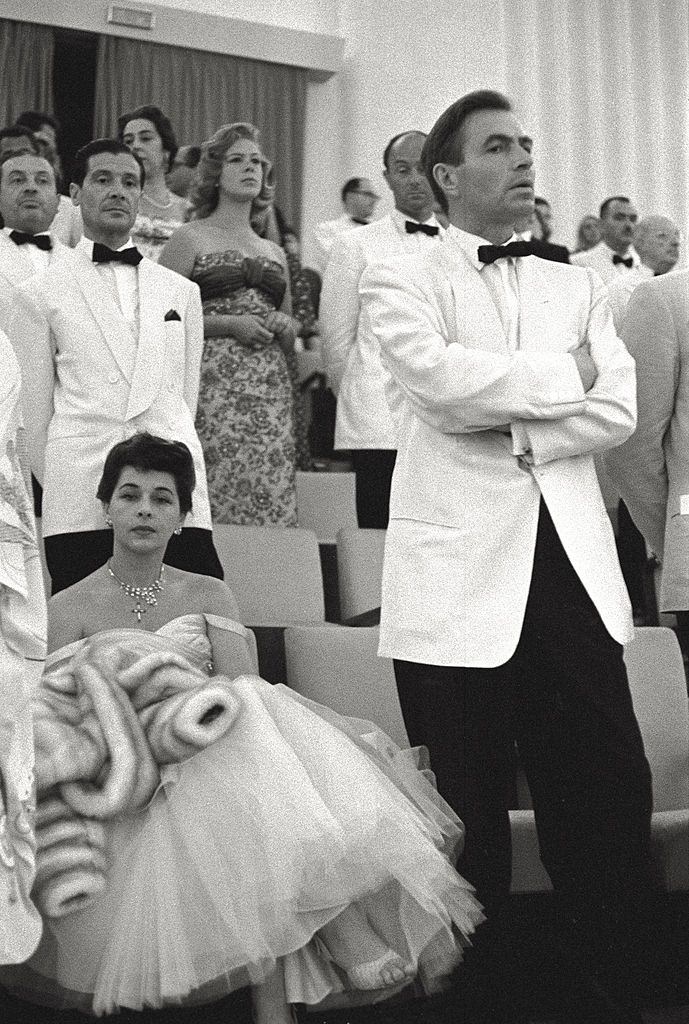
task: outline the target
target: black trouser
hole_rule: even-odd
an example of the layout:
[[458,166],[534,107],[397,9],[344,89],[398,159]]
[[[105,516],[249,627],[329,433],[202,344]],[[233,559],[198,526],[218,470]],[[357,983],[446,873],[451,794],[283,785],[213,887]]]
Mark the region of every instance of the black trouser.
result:
[[389,449],[354,449],[351,453],[353,469],[355,473],[357,522],[360,528],[386,529],[388,525],[391,482],[396,458],[396,451]]
[[650,855],[651,779],[631,700],[621,646],[610,637],[565,554],[545,506],[542,502],[533,571],[523,628],[516,651],[507,663],[494,669],[442,667],[394,661],[398,690],[411,745],[427,745],[440,792],[464,821],[467,841],[457,869],[475,885],[489,915],[497,914],[510,889],[511,846],[508,810],[513,779],[515,742],[531,789],[542,858],[569,923],[577,925],[563,940],[578,955],[579,951],[607,983],[617,975],[622,989],[632,961],[625,956],[625,943],[630,936],[636,906],[651,898],[653,883]]
[[642,535],[635,525],[624,502],[620,500],[618,504],[618,525],[617,548],[620,564],[635,615],[646,615],[645,579],[646,567],[648,561],[645,542]]
[[[113,530],[106,529],[48,536],[44,538],[47,567],[51,577],[53,595],[83,579],[104,564],[113,553]],[[214,547],[211,530],[190,527],[182,529],[181,535],[171,537],[164,558],[165,563],[180,569],[223,579],[223,570]]]

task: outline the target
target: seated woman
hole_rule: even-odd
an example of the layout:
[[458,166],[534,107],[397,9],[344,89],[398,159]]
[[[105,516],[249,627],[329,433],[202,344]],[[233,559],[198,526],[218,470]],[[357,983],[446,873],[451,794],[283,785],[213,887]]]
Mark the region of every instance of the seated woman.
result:
[[482,916],[469,886],[454,872],[449,859],[462,839],[462,826],[415,763],[370,723],[346,718],[256,676],[251,634],[238,622],[234,597],[221,581],[161,565],[165,546],[190,509],[195,473],[187,446],[139,433],[115,446],[107,457],[98,495],[114,534],[113,556],[105,566],[50,601],[48,663],[35,709],[38,867],[34,895],[45,919],[44,939],[29,964],[31,997],[105,1013],[123,1007],[138,1009],[188,1001],[207,1002],[241,986],[253,985],[254,1014],[259,1024],[286,1024],[292,1019],[289,1003],[317,1003],[333,993],[364,989],[367,999],[384,997],[417,977],[427,991],[436,987],[461,958],[462,947]]

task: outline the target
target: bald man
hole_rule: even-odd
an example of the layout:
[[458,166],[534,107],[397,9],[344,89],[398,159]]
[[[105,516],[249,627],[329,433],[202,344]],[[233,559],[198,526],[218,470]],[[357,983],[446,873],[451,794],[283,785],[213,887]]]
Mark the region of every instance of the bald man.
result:
[[397,445],[394,427],[384,392],[384,376],[377,342],[361,313],[359,285],[364,270],[375,262],[406,253],[420,252],[437,243],[444,233],[434,214],[435,199],[420,161],[426,134],[413,130],[394,136],[383,151],[383,176],[394,197],[395,208],[390,214],[369,225],[343,235],[335,241],[323,280],[319,319],[323,341],[325,364],[330,384],[337,397],[335,449],[351,450],[356,482],[356,508],[359,527],[384,529],[388,526],[390,490]]
[[659,215],[651,215],[640,221],[636,228],[634,236],[634,247],[640,258],[641,262],[639,266],[613,280],[608,289],[608,297],[618,334],[622,329],[624,315],[632,293],[641,282],[666,273],[674,268],[678,260],[680,252],[680,230],[670,218]]

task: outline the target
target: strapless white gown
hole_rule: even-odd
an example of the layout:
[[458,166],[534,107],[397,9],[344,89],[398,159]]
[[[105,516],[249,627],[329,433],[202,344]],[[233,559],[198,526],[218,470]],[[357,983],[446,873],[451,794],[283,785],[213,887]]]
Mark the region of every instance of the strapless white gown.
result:
[[[206,1001],[260,980],[281,961],[290,1002],[315,1003],[348,987],[348,978],[330,959],[315,933],[354,900],[358,902],[385,943],[419,966],[418,979],[428,991],[439,985],[461,958],[462,948],[482,916],[471,889],[449,863],[464,838],[462,825],[418,765],[413,752],[401,750],[370,722],[346,718],[255,675],[225,681],[238,708],[232,726],[222,738],[180,763],[161,768],[158,790],[144,808],[106,822],[107,885],[83,910],[45,921],[44,938],[29,964],[23,991],[46,1002],[76,1005],[98,1014],[122,1007],[137,1009],[187,1001]],[[190,672],[211,671],[207,621],[222,627],[224,620],[194,614],[177,618],[153,634],[131,629],[98,635],[136,658],[164,647],[185,659]],[[91,642],[90,638],[53,653],[48,662],[44,686]]]

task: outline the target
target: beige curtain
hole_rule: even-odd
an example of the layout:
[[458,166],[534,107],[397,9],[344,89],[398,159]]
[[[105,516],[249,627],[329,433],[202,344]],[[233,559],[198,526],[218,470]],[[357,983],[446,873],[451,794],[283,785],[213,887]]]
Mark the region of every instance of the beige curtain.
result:
[[584,213],[596,212],[601,199],[614,194],[630,195],[642,215],[661,212],[674,218],[684,232],[689,226],[689,3],[680,0],[501,0],[507,92],[517,103],[525,123],[536,140],[537,191],[553,200],[561,223],[568,220],[571,233]]
[[40,25],[0,19],[0,127],[12,125],[19,114],[26,110],[32,109],[51,112],[53,108],[53,64],[54,40],[52,28]]
[[277,181],[276,201],[290,223],[298,227],[301,207],[304,117],[307,73],[305,69],[276,65],[218,54],[107,36],[99,38],[94,126],[95,137],[115,134],[119,114],[146,103],[158,105],[172,121],[179,144],[201,143],[223,124],[235,121],[249,121],[261,129],[263,150],[274,164]]

